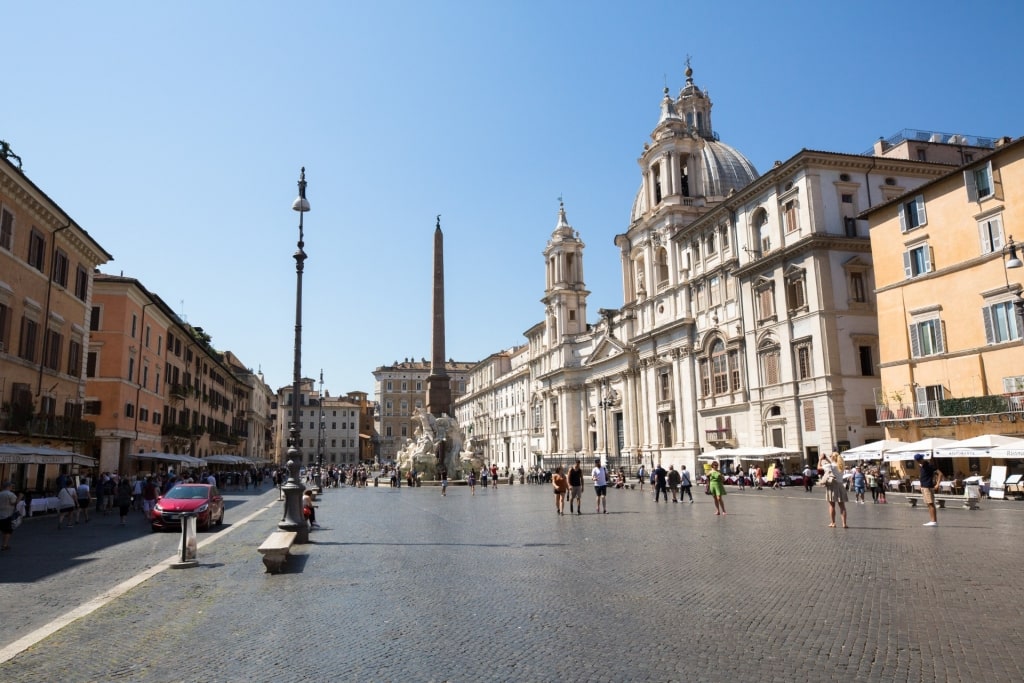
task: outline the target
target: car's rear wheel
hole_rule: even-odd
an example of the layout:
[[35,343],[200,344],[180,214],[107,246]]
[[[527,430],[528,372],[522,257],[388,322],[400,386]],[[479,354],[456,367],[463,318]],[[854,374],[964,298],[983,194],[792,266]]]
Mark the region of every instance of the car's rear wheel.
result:
[[216,526],[220,526],[223,524],[224,518],[224,512],[223,507],[216,522]]

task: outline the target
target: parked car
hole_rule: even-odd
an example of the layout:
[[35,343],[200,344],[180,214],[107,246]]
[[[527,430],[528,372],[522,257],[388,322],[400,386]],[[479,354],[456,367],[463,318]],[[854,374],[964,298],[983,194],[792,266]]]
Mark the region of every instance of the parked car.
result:
[[180,528],[183,513],[195,513],[197,517],[197,529],[208,529],[214,524],[221,525],[224,519],[224,500],[215,486],[207,484],[177,484],[158,500],[153,511],[151,525],[153,532],[171,528]]

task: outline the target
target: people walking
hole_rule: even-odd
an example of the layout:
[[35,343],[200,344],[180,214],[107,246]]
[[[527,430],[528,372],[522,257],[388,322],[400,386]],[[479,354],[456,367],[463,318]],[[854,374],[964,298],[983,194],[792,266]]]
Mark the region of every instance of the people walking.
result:
[[16,521],[15,516],[19,502],[19,496],[12,491],[13,482],[5,481],[0,488],[0,550],[6,551],[10,549],[10,543]]
[[58,492],[58,518],[57,527],[59,530],[66,516],[67,522],[66,526],[74,526],[74,519],[76,515],[78,504],[76,487],[70,477],[66,479],[64,487]]
[[84,516],[84,522],[90,522],[89,509],[91,502],[90,482],[88,477],[83,476],[80,480],[80,482],[76,489],[76,493],[78,498],[78,507],[76,513],[76,523],[81,522]]
[[467,478],[467,484],[471,491],[471,495],[475,496],[476,479],[476,475],[475,470],[471,470]]
[[724,502],[724,497],[726,493],[724,485],[724,475],[720,472],[718,460],[711,463],[711,469],[708,475],[708,491],[713,497],[716,509],[716,515],[725,515],[726,513]]
[[926,458],[924,454],[918,453],[913,457],[920,469],[919,477],[922,499],[928,510],[930,520],[924,526],[934,527],[938,525],[934,492],[942,480],[944,474],[936,468],[931,460]]
[[668,486],[672,496],[672,502],[674,503],[678,502],[678,491],[681,481],[681,477],[679,473],[675,468],[674,465],[670,465],[667,477]]
[[846,505],[848,498],[847,492],[842,482],[842,472],[838,465],[823,454],[820,460],[818,468],[819,472],[819,483],[824,487],[829,509],[829,528],[836,528],[836,507],[839,507],[842,524],[842,528],[848,528]]
[[815,471],[811,466],[809,462],[803,471],[803,481],[805,492],[811,493],[814,485]]
[[659,462],[652,472],[652,476],[655,492],[654,502],[659,502],[659,496],[663,496],[666,503],[668,502],[667,477],[667,472],[662,466]]
[[607,472],[606,468],[602,466],[599,458],[595,460],[595,465],[592,471],[592,476],[594,484],[597,503],[596,511],[599,513],[607,513],[606,499],[607,489]]
[[446,469],[442,468],[440,473],[441,487],[441,493],[443,497],[446,496],[446,493],[448,485],[448,474]]
[[691,505],[694,501],[692,494],[692,481],[691,476],[685,465],[681,465],[680,480],[681,490],[680,499],[688,497]]
[[576,459],[574,465],[569,469],[568,474],[570,514],[573,514],[574,504],[578,515],[582,515],[582,500],[583,476],[580,459]]
[[646,473],[644,465],[641,463],[638,467],[636,476],[637,476],[640,491],[643,492],[644,488],[644,482]]
[[860,466],[855,466],[853,472],[853,486],[855,494],[855,501],[860,504],[865,504],[866,483],[867,483],[866,477]]
[[127,518],[131,506],[132,496],[132,489],[131,485],[127,479],[122,477],[118,483],[115,490],[113,504],[118,507],[120,518],[120,524],[124,527],[127,523]]
[[558,515],[564,515],[564,503],[568,487],[568,483],[566,478],[562,471],[562,466],[558,465],[555,469],[552,479],[552,484],[555,497],[556,511]]

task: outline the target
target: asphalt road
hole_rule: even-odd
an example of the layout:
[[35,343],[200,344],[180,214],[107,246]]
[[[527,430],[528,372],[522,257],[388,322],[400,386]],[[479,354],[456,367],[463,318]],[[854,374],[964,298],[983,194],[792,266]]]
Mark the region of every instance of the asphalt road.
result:
[[139,516],[122,528],[114,515],[58,532],[53,516],[25,521],[0,559],[0,586],[6,626],[0,633],[0,679],[6,682],[151,681],[832,681],[1024,681],[1024,627],[1019,584],[1024,503],[983,500],[979,511],[941,510],[939,528],[922,528],[927,513],[890,494],[888,505],[850,505],[850,529],[828,529],[823,493],[805,494],[802,489],[728,494],[728,516],[715,517],[710,499],[699,492],[696,503],[654,503],[649,491],[612,491],[607,514],[595,514],[592,488],[585,489],[584,515],[556,516],[549,485],[505,486],[471,495],[465,487],[451,487],[446,498],[435,488],[329,489],[318,503],[321,528],[293,553],[286,574],[267,575],[256,548],[276,527],[282,508],[274,491],[229,492],[225,527],[201,535],[197,568],[166,569],[176,555],[177,533],[152,534]]

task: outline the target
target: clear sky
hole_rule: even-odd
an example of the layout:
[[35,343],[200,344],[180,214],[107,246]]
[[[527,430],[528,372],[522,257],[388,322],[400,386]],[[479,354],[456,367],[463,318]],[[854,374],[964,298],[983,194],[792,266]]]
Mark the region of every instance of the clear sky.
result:
[[409,357],[430,359],[432,244],[436,213],[445,234],[447,356],[471,362],[525,341],[522,333],[543,318],[543,249],[557,221],[559,195],[584,243],[590,312],[623,305],[619,256],[612,238],[626,230],[640,178],[637,160],[657,120],[664,86],[678,94],[689,54],[696,84],[711,93],[715,131],[762,171],[806,148],[858,154],[905,127],[992,137],[1024,135],[1021,69],[1024,64],[1021,3],[903,2],[550,2],[281,1],[71,2],[3,2],[4,68],[0,134],[22,158],[26,174],[116,258],[101,270],[136,278],[194,325],[203,327],[219,350],[231,350],[277,389],[292,379],[298,213],[291,211],[300,167],[306,166],[311,213],[306,214],[302,369],[305,376],[323,375],[330,394],[373,390],[372,369]]

